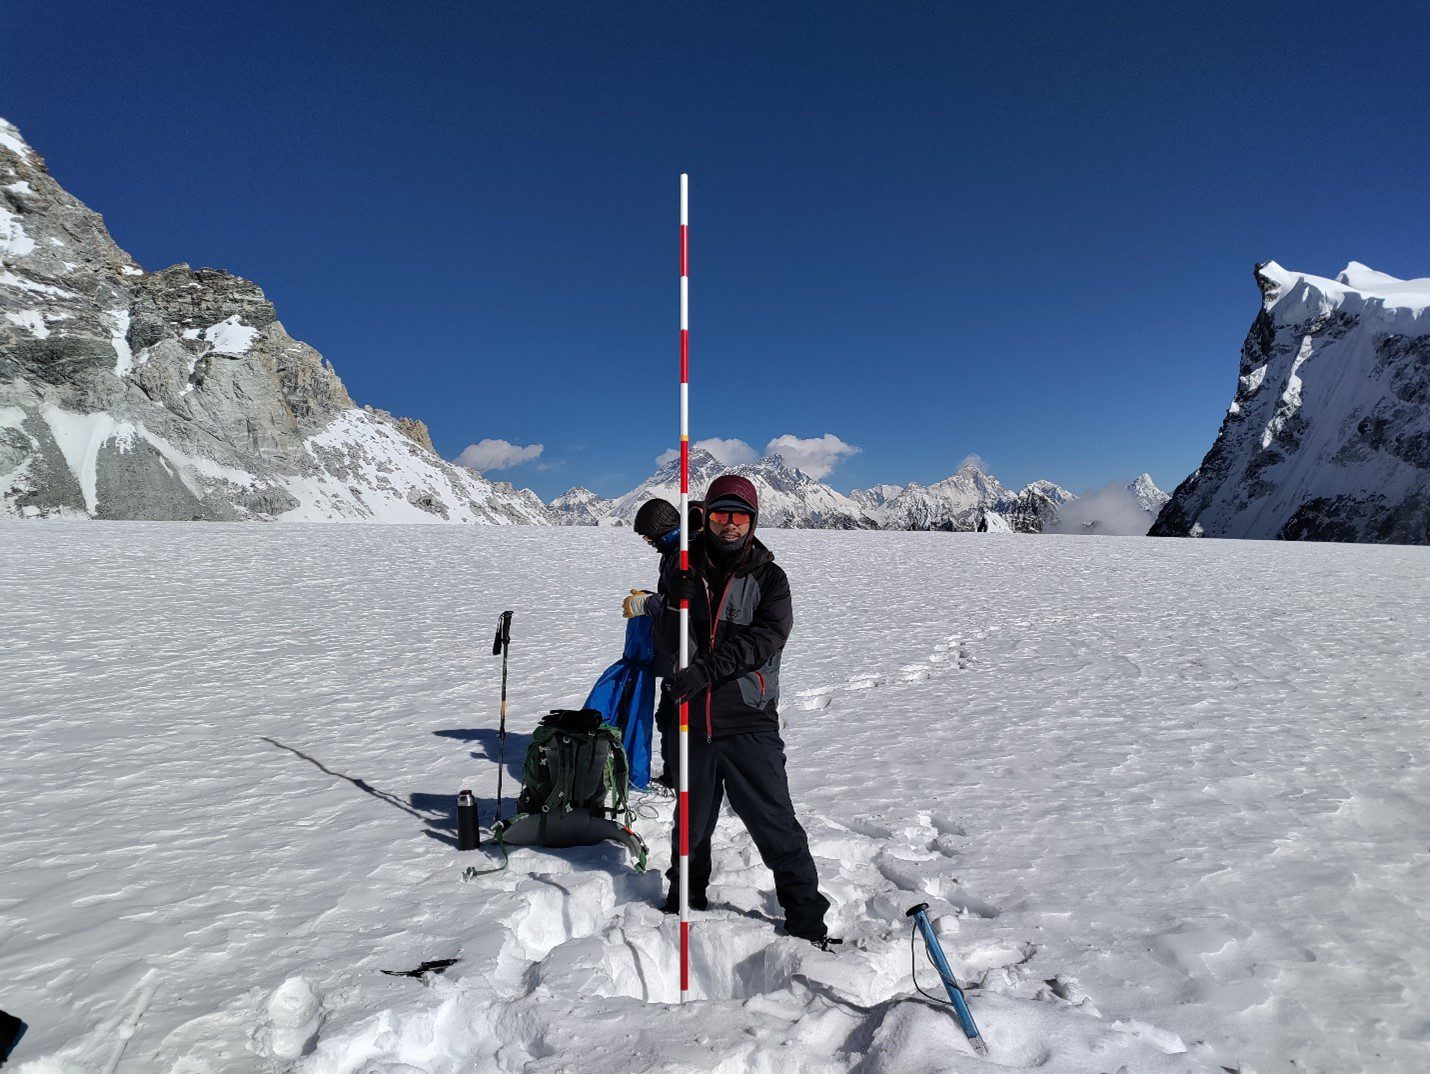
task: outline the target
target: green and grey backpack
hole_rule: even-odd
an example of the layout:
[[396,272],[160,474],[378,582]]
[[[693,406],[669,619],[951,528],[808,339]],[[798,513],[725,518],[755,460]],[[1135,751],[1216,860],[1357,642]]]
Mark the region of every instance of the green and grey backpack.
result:
[[[642,839],[630,826],[632,815],[628,806],[629,772],[619,729],[603,723],[598,710],[557,710],[542,719],[525,754],[517,816],[494,825],[493,834],[501,845],[537,845],[555,848],[594,844],[611,839],[629,848],[638,873],[645,870],[648,851]],[[468,870],[468,875],[479,875],[477,870]]]

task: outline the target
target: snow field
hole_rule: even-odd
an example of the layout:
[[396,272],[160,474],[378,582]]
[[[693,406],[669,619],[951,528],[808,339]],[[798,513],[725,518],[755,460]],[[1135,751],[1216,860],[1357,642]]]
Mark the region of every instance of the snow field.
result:
[[[658,912],[671,803],[645,797],[637,825],[652,846],[652,872],[636,876],[618,847],[514,851],[508,870],[463,884],[460,869],[486,856],[454,852],[453,796],[470,785],[488,824],[494,811],[498,661],[488,655],[497,612],[514,607],[506,794],[510,812],[527,735],[546,708],[575,705],[621,646],[620,596],[653,575],[654,558],[628,531],[517,528],[0,523],[0,678],[0,963],[6,1007],[32,1025],[15,1058],[21,1071],[352,1071],[973,1071],[1002,1067],[1074,1072],[1422,1070],[1430,961],[1424,926],[1426,808],[1424,660],[1430,647],[1425,549],[956,534],[771,532],[766,537],[793,581],[797,623],[784,668],[789,775],[846,950],[831,955],[780,935],[770,879],[737,821],[721,820],[710,913],[694,915],[694,983],[701,1002],[675,1007],[675,923]],[[913,992],[906,907],[927,900],[992,1054],[975,1058],[950,1014]],[[462,961],[423,982],[378,974],[442,957]],[[939,992],[918,946],[919,982]]]

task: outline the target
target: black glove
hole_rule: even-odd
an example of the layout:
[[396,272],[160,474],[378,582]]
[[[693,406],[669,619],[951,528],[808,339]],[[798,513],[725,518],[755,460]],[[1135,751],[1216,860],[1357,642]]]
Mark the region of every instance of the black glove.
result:
[[693,570],[676,570],[669,588],[674,607],[678,607],[680,601],[685,600],[694,605],[700,584]]
[[664,680],[664,688],[675,703],[688,702],[706,691],[710,685],[708,674],[700,663],[696,662],[684,669],[675,672]]

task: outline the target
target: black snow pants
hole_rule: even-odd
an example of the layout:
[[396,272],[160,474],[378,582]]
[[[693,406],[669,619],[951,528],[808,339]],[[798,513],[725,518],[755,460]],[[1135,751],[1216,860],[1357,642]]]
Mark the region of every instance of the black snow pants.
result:
[[669,700],[669,695],[663,688],[657,691],[657,705],[654,716],[654,723],[659,739],[659,754],[662,764],[662,774],[668,775],[671,787],[675,786],[678,768],[678,706]]
[[[826,934],[824,918],[830,904],[819,891],[816,868],[809,849],[807,837],[795,814],[787,782],[784,745],[777,730],[739,734],[710,741],[693,729],[689,737],[690,876],[689,889],[692,899],[705,895],[712,871],[711,844],[723,797],[728,796],[731,807],[750,833],[764,863],[774,874],[777,898],[785,914],[786,930],[793,935],[816,940]],[[679,881],[679,822],[672,832],[672,864],[667,874],[673,893]],[[672,775],[678,762],[678,744],[671,745]],[[677,739],[678,729],[672,727],[668,738]]]

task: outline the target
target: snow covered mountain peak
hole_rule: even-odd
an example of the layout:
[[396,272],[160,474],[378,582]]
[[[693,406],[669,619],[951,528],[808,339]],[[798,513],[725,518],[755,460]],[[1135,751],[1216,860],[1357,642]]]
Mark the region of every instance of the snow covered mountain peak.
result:
[[[714,477],[727,472],[743,475],[755,485],[760,501],[762,527],[973,531],[989,527],[988,515],[997,515],[990,528],[1006,526],[1021,532],[1043,532],[1056,518],[1061,506],[1077,498],[1051,481],[1034,481],[1017,493],[1006,488],[979,463],[968,461],[953,474],[929,486],[883,484],[845,494],[814,478],[775,452],[754,463],[733,467],[723,464],[705,449],[691,449],[691,496],[697,500]],[[653,475],[630,492],[613,500],[604,500],[582,487],[570,490],[551,503],[552,513],[567,525],[629,524],[642,503],[654,495],[678,502],[679,463],[677,458],[662,461]]]
[[1417,319],[1430,304],[1430,277],[1404,280],[1373,269],[1353,260],[1334,279],[1290,271],[1271,261],[1258,266],[1256,270],[1257,281],[1263,296],[1264,307],[1269,311],[1286,302],[1291,305],[1281,312],[1283,316],[1297,309],[1318,307],[1324,312],[1339,308],[1357,311],[1368,308],[1403,312]]
[[610,520],[610,503],[591,490],[582,486],[576,486],[551,501],[550,507],[552,511],[565,525],[599,525]]
[[950,476],[927,487],[936,493],[951,492],[968,492],[985,497],[1002,495],[1007,491],[998,479],[986,473],[979,464],[966,463]]
[[1140,509],[1148,512],[1154,517],[1169,498],[1168,494],[1159,488],[1149,473],[1143,473],[1127,486],[1128,490],[1136,500]]
[[1271,261],[1255,268],[1263,304],[1242,347],[1237,389],[1216,440],[1196,472],[1181,483],[1151,529],[1151,534],[1430,544],[1430,354],[1430,279],[1399,280],[1352,261],[1336,280],[1288,271]]
[[35,155],[33,150],[24,139],[17,127],[4,118],[0,116],[0,146],[9,150],[22,158]]

